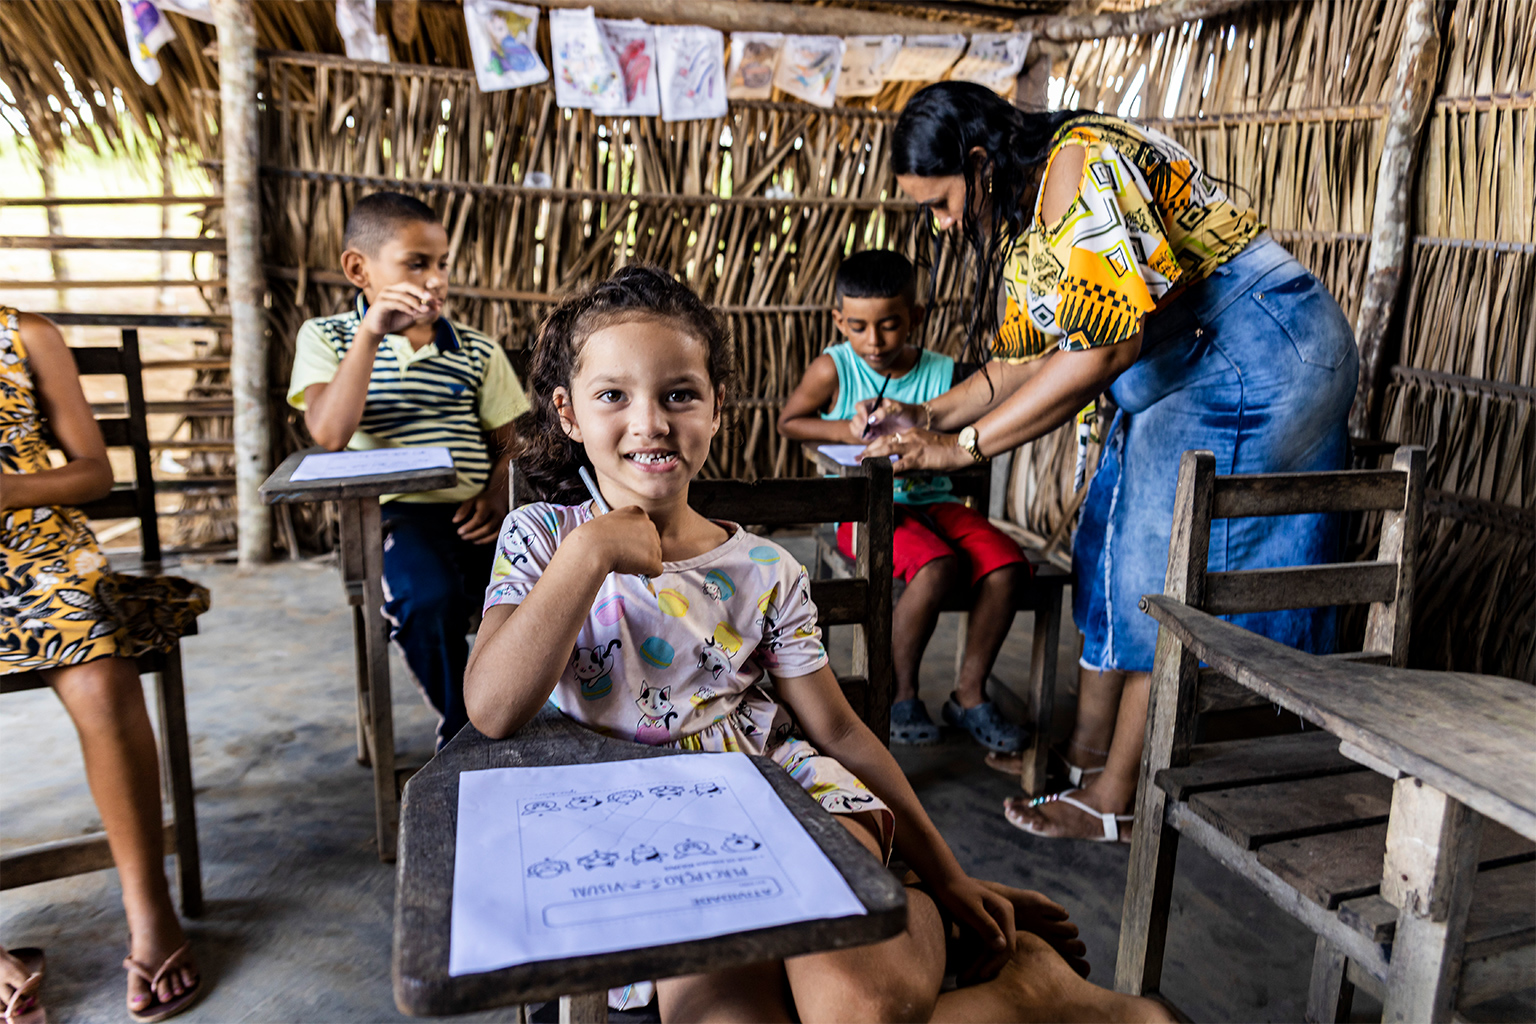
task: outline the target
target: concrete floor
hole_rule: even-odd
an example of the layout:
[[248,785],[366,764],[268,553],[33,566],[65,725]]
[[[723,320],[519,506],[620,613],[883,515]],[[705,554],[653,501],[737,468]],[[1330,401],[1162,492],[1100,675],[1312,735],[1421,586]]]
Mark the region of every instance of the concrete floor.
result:
[[[354,759],[352,638],[336,569],[325,562],[281,563],[246,577],[223,565],[187,565],[180,570],[213,590],[213,607],[184,648],[207,912],[187,925],[211,991],[186,1021],[378,1021],[401,1019],[392,1002],[389,973],[394,873],[374,856],[370,776]],[[1015,781],[985,768],[979,747],[953,735],[935,748],[898,748],[898,758],[960,860],[974,874],[1044,891],[1066,905],[1082,928],[1097,982],[1111,981],[1128,848],[1037,839],[1008,826],[999,810]],[[1164,991],[1197,1020],[1300,1021],[1313,949],[1312,936],[1255,891],[1192,848],[1180,857]],[[122,1021],[126,936],[115,872],[103,872],[0,893],[0,943],[46,947],[50,961],[44,996],[54,1021]],[[73,731],[52,693],[37,690],[0,699],[0,727],[12,748],[43,753],[14,761],[0,795],[0,849],[67,837],[97,827]],[[395,662],[396,740],[405,757],[425,760],[432,751],[434,718]],[[924,663],[923,695],[935,715],[950,685],[954,622],[946,616]],[[997,667],[1002,680],[1025,679],[1031,623],[1021,614]],[[1061,682],[1073,686],[1076,638],[1069,626],[1063,639]],[[1071,690],[1063,690],[1060,726],[1071,722]],[[515,1020],[511,1009],[473,1019]]]

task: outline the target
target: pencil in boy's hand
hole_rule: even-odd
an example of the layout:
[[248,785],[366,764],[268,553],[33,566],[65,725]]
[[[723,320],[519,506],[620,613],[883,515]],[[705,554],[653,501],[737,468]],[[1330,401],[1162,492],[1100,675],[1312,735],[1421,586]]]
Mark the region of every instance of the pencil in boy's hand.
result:
[[861,437],[867,437],[869,432],[870,427],[874,424],[874,414],[878,409],[883,398],[884,393],[891,380],[890,375],[885,375],[884,380],[876,396],[869,415],[868,416]]
[[[611,506],[607,503],[586,466],[579,466],[578,470],[579,476],[591,495],[596,509],[601,514],[606,514],[612,511]],[[654,598],[656,592],[649,577],[644,575],[638,575]]]

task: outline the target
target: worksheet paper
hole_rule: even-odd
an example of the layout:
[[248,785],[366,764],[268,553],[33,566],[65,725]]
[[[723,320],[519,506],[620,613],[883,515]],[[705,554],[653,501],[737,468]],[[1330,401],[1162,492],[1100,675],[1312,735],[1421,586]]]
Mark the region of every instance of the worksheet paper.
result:
[[293,482],[351,478],[438,468],[453,468],[453,462],[449,449],[445,447],[401,447],[309,454],[303,459],[289,478]]
[[846,37],[844,56],[836,90],[836,96],[873,96],[879,93],[883,85],[884,73],[902,49],[902,35],[862,35]]
[[969,81],[986,86],[1001,94],[1013,92],[1017,78],[1023,67],[1031,38],[1031,33],[998,34],[974,33],[966,54],[949,72],[950,79]]
[[722,753],[669,756],[593,764],[465,771],[460,776],[449,968],[453,977],[526,963],[654,946],[797,922],[867,914],[847,883],[744,753]]
[[[867,446],[860,444],[822,444],[817,447],[823,453],[841,465],[852,467],[860,466],[863,454]],[[898,461],[899,456],[892,454],[890,458],[892,462]]]
[[902,49],[883,74],[884,81],[901,81],[908,80],[931,81],[941,78],[960,56],[966,46],[966,37],[962,34],[945,34],[941,35],[918,35],[905,37]]

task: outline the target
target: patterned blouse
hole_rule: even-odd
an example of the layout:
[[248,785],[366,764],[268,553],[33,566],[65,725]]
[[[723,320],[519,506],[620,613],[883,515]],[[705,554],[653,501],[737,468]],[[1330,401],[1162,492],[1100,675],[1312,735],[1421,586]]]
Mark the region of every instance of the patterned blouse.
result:
[[1254,212],[1235,204],[1195,163],[1189,152],[1162,133],[1118,118],[1092,114],[1063,124],[1052,146],[1051,161],[1068,145],[1086,149],[1083,174],[1076,197],[1058,224],[1044,225],[1037,202],[1032,227],[1017,241],[1005,268],[1006,310],[992,355],[1013,363],[1042,357],[1054,348],[1076,351],[1118,343],[1135,335],[1145,314],[1166,306],[1178,292],[1242,251],[1265,228]]

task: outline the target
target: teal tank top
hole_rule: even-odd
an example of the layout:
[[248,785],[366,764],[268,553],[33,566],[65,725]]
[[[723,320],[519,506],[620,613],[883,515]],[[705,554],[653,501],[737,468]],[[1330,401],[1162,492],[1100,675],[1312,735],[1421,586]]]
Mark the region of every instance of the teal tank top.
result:
[[[848,420],[853,418],[855,403],[876,397],[887,378],[872,369],[855,352],[850,343],[844,342],[828,348],[825,352],[833,359],[839,379],[838,395],[831,409],[821,415],[824,420]],[[905,403],[922,404],[950,390],[955,365],[953,359],[921,348],[918,360],[906,374],[890,381],[884,392],[884,397]],[[894,501],[907,504],[927,504],[956,500],[949,477],[914,479],[897,477],[894,482]]]

